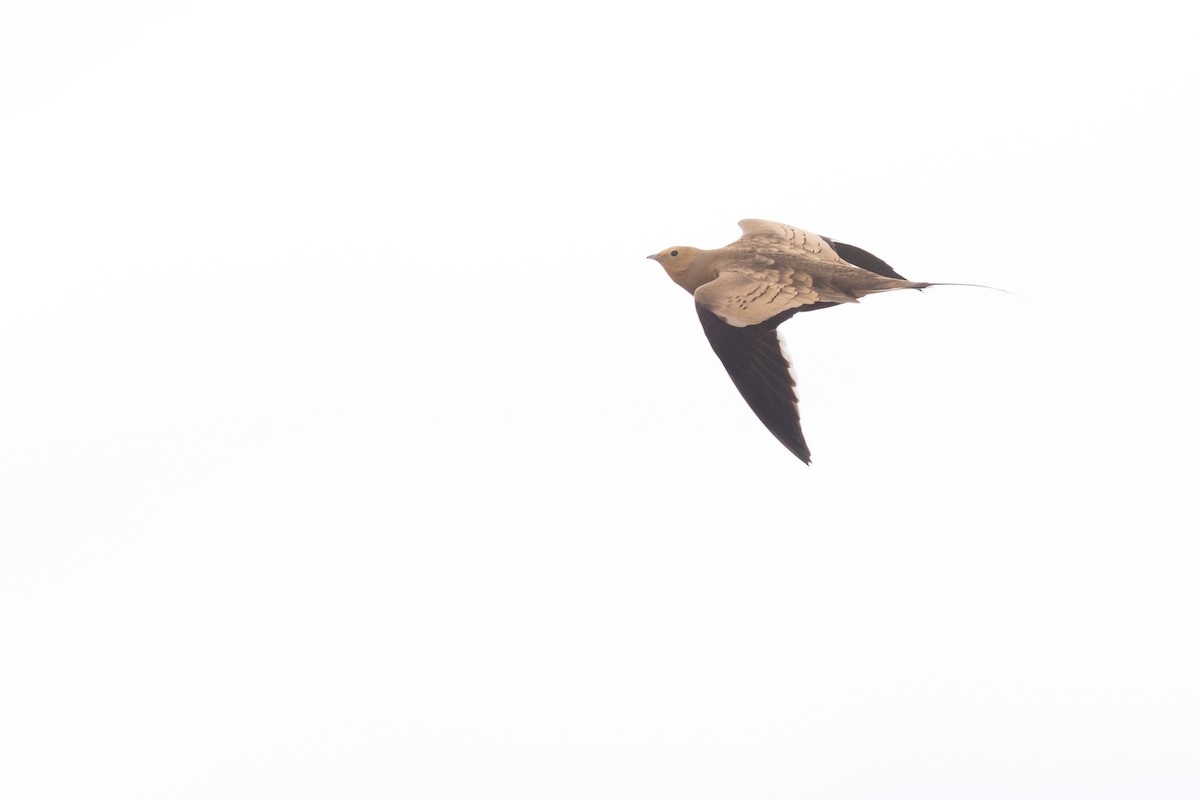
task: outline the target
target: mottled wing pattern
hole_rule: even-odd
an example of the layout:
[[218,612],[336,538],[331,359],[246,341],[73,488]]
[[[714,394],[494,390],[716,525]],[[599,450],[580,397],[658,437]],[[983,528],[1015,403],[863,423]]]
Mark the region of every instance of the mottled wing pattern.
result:
[[808,259],[827,262],[840,262],[839,255],[832,245],[821,236],[784,224],[764,220],[749,219],[738,222],[744,236],[727,247],[757,253],[786,252],[802,256]]
[[697,313],[711,346],[744,399],[759,419],[784,446],[806,464],[810,463],[811,456],[801,429],[790,364],[776,329],[777,323],[770,322],[744,327],[732,327],[702,304],[696,303]]
[[[696,302],[732,326],[743,327],[758,324],[790,309],[813,304],[822,299],[814,289],[811,275],[787,267],[779,268],[764,265],[760,268],[746,267],[729,267],[722,269],[717,278],[697,288],[694,294]],[[771,263],[769,259],[763,259],[766,265]]]

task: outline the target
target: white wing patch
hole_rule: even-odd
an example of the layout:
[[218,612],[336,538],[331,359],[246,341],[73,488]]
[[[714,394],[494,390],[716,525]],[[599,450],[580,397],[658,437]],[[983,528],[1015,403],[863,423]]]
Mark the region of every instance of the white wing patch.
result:
[[794,364],[785,340],[778,330],[775,330],[776,338],[778,342],[781,353],[787,365],[788,372],[793,386],[792,391],[793,399],[798,402],[797,392],[798,380],[794,368]]
[[786,310],[818,302],[821,298],[813,288],[811,275],[790,269],[733,267],[722,270],[716,279],[697,288],[694,294],[695,300],[731,325],[741,327],[757,324],[769,319]]

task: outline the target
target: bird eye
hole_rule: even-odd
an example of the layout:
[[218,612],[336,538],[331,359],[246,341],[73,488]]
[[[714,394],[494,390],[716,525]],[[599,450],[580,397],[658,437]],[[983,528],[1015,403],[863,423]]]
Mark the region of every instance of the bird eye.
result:
[[678,256],[678,250],[672,250],[670,253],[671,256],[674,257]]

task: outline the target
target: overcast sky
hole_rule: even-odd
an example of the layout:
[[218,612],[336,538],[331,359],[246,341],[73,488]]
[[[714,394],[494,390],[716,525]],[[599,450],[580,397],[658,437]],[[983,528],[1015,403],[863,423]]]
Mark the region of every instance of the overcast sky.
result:
[[[1200,794],[1200,529],[1196,514],[1198,221],[1200,73],[1193,23],[1178,3],[777,3],[707,9],[697,4],[114,2],[2,2],[0,20],[0,796],[15,798],[947,798],[1194,798]],[[991,284],[1012,293],[950,287],[877,296],[785,323],[813,466],[800,464],[754,419],[709,348],[688,297],[645,255],[672,245],[722,247],[746,216],[777,220],[867,248],[911,279]]]

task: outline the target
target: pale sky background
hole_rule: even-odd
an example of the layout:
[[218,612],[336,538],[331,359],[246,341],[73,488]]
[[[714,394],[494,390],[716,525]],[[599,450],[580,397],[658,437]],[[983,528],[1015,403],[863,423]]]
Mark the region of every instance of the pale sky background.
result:
[[[850,3],[561,5],[529,3],[1,2],[0,33],[0,797],[35,798],[1194,798],[1200,795],[1200,541],[1196,510],[1198,222],[1200,69],[1194,22],[1179,3]],[[867,248],[913,279],[986,283],[1014,294],[955,287],[880,296],[785,323],[814,466],[800,464],[752,417],[707,345],[689,299],[646,255],[671,245],[723,246],[745,216],[779,220]]]

